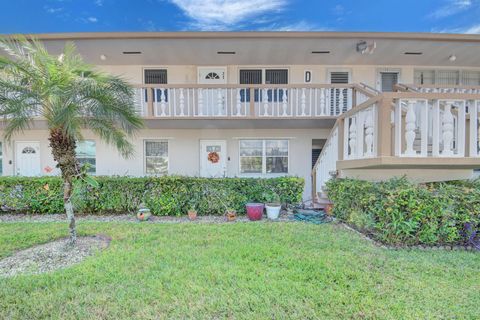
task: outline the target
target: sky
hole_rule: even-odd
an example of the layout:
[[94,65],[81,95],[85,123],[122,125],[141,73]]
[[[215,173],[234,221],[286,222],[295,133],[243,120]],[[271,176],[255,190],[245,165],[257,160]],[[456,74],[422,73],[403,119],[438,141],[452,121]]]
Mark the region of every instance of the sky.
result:
[[1,0],[2,6],[0,13],[0,34],[22,33],[144,31],[321,31],[368,31],[465,33],[480,34],[480,0],[353,0],[167,0]]

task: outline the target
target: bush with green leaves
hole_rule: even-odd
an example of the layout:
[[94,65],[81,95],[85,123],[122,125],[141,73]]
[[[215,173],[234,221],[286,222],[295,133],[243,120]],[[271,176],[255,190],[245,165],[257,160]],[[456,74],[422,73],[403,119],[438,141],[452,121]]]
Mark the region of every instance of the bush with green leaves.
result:
[[385,243],[410,245],[419,244],[459,244],[464,241],[462,234],[467,223],[480,227],[480,180],[419,184],[412,183],[403,178],[397,178],[382,182],[370,182],[352,179],[332,179],[327,184],[328,195],[334,204],[333,214],[339,219],[370,235],[377,240]]
[[[205,178],[176,176],[154,177],[102,177],[95,177],[99,187],[94,187],[80,181],[76,183],[74,190],[73,203],[77,211],[86,214],[100,214],[133,213],[142,205],[146,206],[155,215],[180,215],[185,214],[189,207],[195,207],[200,215],[214,214],[219,215],[224,214],[227,208],[235,210],[239,213],[245,213],[245,202],[263,202],[262,196],[266,190],[272,190],[279,196],[282,203],[295,204],[301,202],[304,185],[304,179],[296,177],[282,177],[266,179],[256,178]],[[40,177],[36,178],[16,177],[0,177],[0,212],[14,212],[34,214],[63,213],[62,184],[60,177]]]

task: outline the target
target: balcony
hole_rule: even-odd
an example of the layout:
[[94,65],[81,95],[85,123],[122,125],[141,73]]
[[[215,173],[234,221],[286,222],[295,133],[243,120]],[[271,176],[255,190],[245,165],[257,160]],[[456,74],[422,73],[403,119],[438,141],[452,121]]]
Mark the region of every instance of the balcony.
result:
[[203,85],[149,85],[137,86],[135,90],[135,103],[137,112],[147,119],[270,119],[334,119],[356,106],[366,101],[377,94],[375,90],[363,84],[332,85],[326,84],[324,85],[219,85],[215,86]]

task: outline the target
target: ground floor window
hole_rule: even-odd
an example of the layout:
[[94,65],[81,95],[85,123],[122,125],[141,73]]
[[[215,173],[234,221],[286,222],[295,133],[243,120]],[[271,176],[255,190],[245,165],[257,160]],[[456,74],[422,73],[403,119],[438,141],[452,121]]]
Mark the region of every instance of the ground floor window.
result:
[[240,172],[243,174],[281,174],[288,173],[289,141],[280,139],[268,139],[263,140],[257,139],[240,140]]
[[160,140],[145,140],[144,150],[145,160],[145,174],[151,174],[164,175],[168,174],[168,141]]
[[81,166],[88,165],[88,170],[86,171],[90,174],[96,174],[96,145],[95,141],[91,140],[78,141],[76,149],[77,158]]

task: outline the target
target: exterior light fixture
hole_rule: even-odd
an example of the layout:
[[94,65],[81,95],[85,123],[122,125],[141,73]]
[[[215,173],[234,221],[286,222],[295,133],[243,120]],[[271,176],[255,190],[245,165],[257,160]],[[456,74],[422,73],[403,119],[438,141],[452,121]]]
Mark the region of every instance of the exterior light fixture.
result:
[[107,56],[103,54],[101,54],[100,57],[101,60],[103,61],[107,60]]
[[452,62],[456,61],[457,58],[456,55],[450,55],[448,59],[448,60]]

